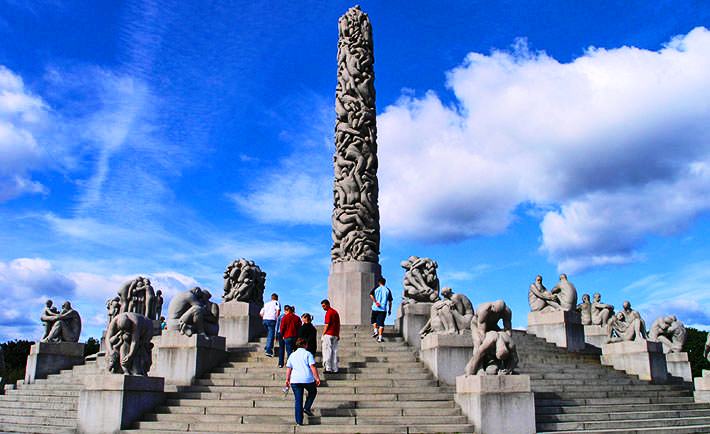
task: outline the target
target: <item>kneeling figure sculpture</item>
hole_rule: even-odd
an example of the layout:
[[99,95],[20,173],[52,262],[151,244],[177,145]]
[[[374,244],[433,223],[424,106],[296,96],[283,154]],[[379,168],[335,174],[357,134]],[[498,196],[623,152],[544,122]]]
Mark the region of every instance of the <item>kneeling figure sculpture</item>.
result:
[[[481,304],[478,308],[471,324],[473,339],[473,355],[465,369],[465,375],[506,375],[513,374],[518,364],[517,350],[512,338],[512,311],[503,300]],[[502,330],[498,324],[502,319],[503,325]]]

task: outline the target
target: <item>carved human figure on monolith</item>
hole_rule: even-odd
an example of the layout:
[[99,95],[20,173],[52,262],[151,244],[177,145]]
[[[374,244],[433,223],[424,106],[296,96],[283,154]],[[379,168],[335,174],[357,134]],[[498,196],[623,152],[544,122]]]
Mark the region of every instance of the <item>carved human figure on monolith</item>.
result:
[[566,274],[561,274],[559,282],[553,288],[550,292],[554,295],[556,295],[559,301],[560,308],[565,311],[572,311],[576,309],[578,299],[577,296],[577,291],[574,285],[570,282],[569,282]]
[[404,292],[403,295],[403,304],[418,302],[434,302],[439,300],[439,280],[437,274],[438,263],[429,258],[420,258],[416,256],[411,256],[406,260],[401,262],[401,266],[405,269],[405,273],[403,281]]
[[154,319],[155,313],[154,314],[155,293],[150,281],[147,277],[139,276],[134,279],[124,284],[118,291],[118,295],[120,299],[120,312],[134,312],[148,317]]
[[420,332],[420,336],[423,337],[431,333],[442,333],[446,334],[463,333],[471,328],[471,321],[475,314],[472,303],[468,297],[463,294],[454,294],[452,289],[447,287],[441,290],[441,294],[444,298],[434,303],[431,308],[430,318]]
[[[473,339],[473,355],[465,369],[465,375],[502,375],[513,374],[518,362],[517,350],[512,338],[512,312],[502,299],[495,302],[483,303],[479,306],[473,319],[471,327]],[[502,329],[498,324],[502,320]]]
[[252,302],[260,306],[263,306],[263,295],[265,287],[266,273],[257,265],[253,261],[242,258],[234,261],[228,265],[224,273],[224,293],[223,298],[225,302],[231,301]]
[[106,333],[107,351],[106,355],[108,372],[117,374],[136,375],[147,376],[152,364],[152,351],[153,345],[151,341],[153,334],[153,321],[145,315],[132,312],[124,312],[119,314],[109,323]]
[[529,297],[529,303],[531,311],[536,312],[548,312],[561,310],[558,297],[547,290],[543,283],[541,275],[537,275],[534,282],[530,285],[528,297]]
[[204,334],[208,336],[214,336],[206,331],[214,332],[215,328],[208,325],[213,315],[212,307],[205,300],[206,296],[198,286],[191,289],[191,290],[179,293],[172,298],[168,308],[167,329],[173,331],[177,331],[187,336],[191,336],[194,334]]
[[686,330],[684,324],[674,315],[668,315],[670,316],[660,317],[654,321],[649,332],[648,340],[661,343],[663,345],[664,353],[672,353],[681,352],[686,340]]
[[59,312],[56,307],[53,306],[53,300],[47,300],[42,314],[40,318],[44,327],[44,333],[41,339],[43,342],[49,336],[51,329],[59,314]]
[[594,294],[591,312],[592,316],[592,324],[597,325],[606,325],[609,321],[609,319],[613,317],[614,313],[614,306],[609,304],[601,303],[601,296],[598,292]]
[[47,315],[48,309],[52,309],[49,303],[41,319],[45,322],[49,322],[52,324],[48,334],[42,340],[42,342],[78,342],[81,331],[81,319],[79,313],[73,309],[69,301],[66,301],[62,306],[62,311],[55,314]]
[[592,306],[589,294],[583,294],[582,298],[582,302],[577,306],[577,310],[581,315],[581,320],[583,325],[592,325],[592,310],[591,312]]
[[607,343],[612,343],[645,339],[645,334],[640,317],[625,316],[623,311],[619,311],[609,322],[608,327]]

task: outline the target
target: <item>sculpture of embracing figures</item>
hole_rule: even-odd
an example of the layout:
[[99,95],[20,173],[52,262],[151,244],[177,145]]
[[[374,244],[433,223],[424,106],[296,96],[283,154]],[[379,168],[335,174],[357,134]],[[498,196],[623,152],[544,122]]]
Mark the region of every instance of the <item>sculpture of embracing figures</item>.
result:
[[62,306],[62,311],[60,312],[54,307],[51,300],[47,300],[45,308],[41,316],[41,320],[45,328],[45,333],[41,340],[43,342],[78,342],[81,332],[82,325],[81,318],[78,312],[72,308],[71,303],[67,300]]
[[[465,375],[506,375],[513,374],[518,362],[517,350],[512,338],[512,312],[503,300],[482,303],[478,308],[472,322],[471,327],[473,339],[473,355],[465,369]],[[502,330],[499,325],[499,321],[502,321]]]
[[254,261],[241,258],[228,265],[224,273],[224,291],[223,300],[226,302],[233,300],[243,302],[252,302],[263,307],[263,295],[265,287],[266,275]]
[[440,285],[437,273],[438,264],[430,258],[422,258],[415,256],[411,256],[406,260],[401,262],[401,267],[406,270],[403,282],[404,291],[403,296],[403,304],[418,302],[436,302],[439,298],[439,293]]
[[531,311],[547,312],[563,310],[564,311],[574,311],[577,307],[577,292],[576,288],[568,279],[566,274],[561,274],[559,282],[549,292],[542,283],[542,275],[537,275],[534,283],[530,285],[528,294],[529,298],[529,303]]
[[168,307],[167,330],[177,331],[187,336],[195,334],[203,334],[207,336],[217,336],[219,331],[219,306],[210,300],[211,296],[210,292],[197,287],[190,290],[176,294],[172,299]]
[[686,330],[684,325],[674,314],[669,316],[661,317],[655,320],[651,327],[648,338],[650,341],[659,342],[663,345],[664,353],[681,352],[686,340]]

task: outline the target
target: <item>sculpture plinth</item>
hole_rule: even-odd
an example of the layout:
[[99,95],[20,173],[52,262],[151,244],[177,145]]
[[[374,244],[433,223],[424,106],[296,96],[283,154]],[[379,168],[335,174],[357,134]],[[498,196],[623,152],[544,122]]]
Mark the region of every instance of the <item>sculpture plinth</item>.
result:
[[558,310],[547,312],[530,312],[528,315],[528,325],[527,332],[554,344],[559,347],[564,348],[571,352],[581,351],[585,348],[584,331],[581,321],[581,317],[579,313],[574,311],[568,311]]
[[456,378],[464,371],[466,366],[473,354],[473,339],[471,333],[468,332],[463,334],[441,334],[433,333],[425,336],[421,341],[420,358],[439,381],[452,385],[456,384]]
[[696,402],[710,403],[710,370],[702,370],[702,377],[698,377],[694,378],[694,398]]
[[530,377],[526,375],[461,375],[456,378],[456,389],[455,400],[460,406],[463,412],[475,427],[475,432],[485,434],[532,434],[536,433],[534,396],[531,390]]
[[64,369],[68,369],[84,363],[84,352],[85,344],[76,342],[61,342],[57,343],[49,342],[39,342],[31,346],[30,353],[27,359],[26,365],[25,384],[30,384],[35,382],[35,380],[47,378],[48,375],[55,374]]
[[684,352],[672,352],[665,355],[668,374],[672,376],[681,378],[685,381],[689,382],[693,382],[691,368],[688,357],[688,353]]
[[123,429],[127,429],[145,413],[160,405],[164,400],[164,378],[154,377],[116,374],[104,374],[102,375],[88,375],[83,378],[84,386],[80,392],[78,410],[78,423],[80,432],[88,434],[101,434],[118,432]]
[[165,330],[158,340],[157,361],[153,366],[150,373],[155,376],[164,377],[166,383],[177,385],[191,385],[193,381],[204,373],[221,364],[226,359],[226,339],[221,336],[207,336],[200,334],[195,334],[191,336],[186,336],[174,331]]
[[605,344],[609,334],[609,332],[606,325],[584,325],[584,336],[585,342],[591,345],[601,349],[602,345]]
[[221,302],[219,311],[220,335],[225,337],[226,341],[226,347],[231,348],[246,345],[248,342],[253,341],[265,334],[262,320],[259,314],[261,308],[255,303],[251,303],[235,301]]
[[379,256],[380,233],[378,199],[376,124],[372,31],[369,18],[356,6],[347,11],[339,20],[338,65],[336,93],[336,108],[334,171],[334,207],[332,217],[332,243],[331,254],[332,264],[329,277],[328,294],[332,306],[339,311],[341,324],[357,325],[369,323],[370,304],[367,297],[380,275]]
[[625,371],[629,374],[636,375],[642,380],[651,381],[655,383],[662,383],[666,382],[668,373],[665,356],[661,344],[656,342],[652,342],[642,339],[604,344],[602,347],[602,353],[601,360],[602,364],[612,366],[616,369]]
[[405,341],[410,345],[418,349],[421,348],[421,341],[420,332],[427,322],[430,316],[433,303],[410,303],[400,306],[397,317],[399,329],[403,336]]

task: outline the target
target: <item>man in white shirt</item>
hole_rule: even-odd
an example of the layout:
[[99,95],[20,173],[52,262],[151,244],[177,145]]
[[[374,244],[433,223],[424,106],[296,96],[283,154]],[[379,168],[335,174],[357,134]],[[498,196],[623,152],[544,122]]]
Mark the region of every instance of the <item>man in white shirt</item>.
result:
[[271,296],[271,301],[267,302],[260,311],[260,315],[263,321],[263,324],[267,331],[267,340],[265,348],[265,355],[269,357],[273,357],[273,346],[277,320],[280,314],[280,305],[278,301],[278,295],[274,292]]

